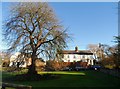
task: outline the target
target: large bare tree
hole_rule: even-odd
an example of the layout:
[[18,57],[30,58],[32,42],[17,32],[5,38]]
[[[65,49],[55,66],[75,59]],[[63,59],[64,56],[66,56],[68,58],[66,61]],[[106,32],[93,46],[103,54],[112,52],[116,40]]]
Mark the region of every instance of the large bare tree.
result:
[[48,3],[43,2],[45,3],[40,2],[34,3],[26,2],[28,3],[20,3],[12,7],[10,17],[6,22],[4,26],[5,39],[8,43],[10,48],[8,49],[12,51],[16,50],[24,53],[28,53],[31,54],[32,61],[32,65],[29,67],[29,71],[27,72],[34,74],[32,73],[36,73],[35,66],[35,61],[38,56],[44,56],[53,60],[56,56],[59,57],[61,56],[57,53],[63,50],[67,46],[66,42],[68,37],[69,37],[66,31],[60,23],[57,18],[53,11],[53,10],[48,4]]

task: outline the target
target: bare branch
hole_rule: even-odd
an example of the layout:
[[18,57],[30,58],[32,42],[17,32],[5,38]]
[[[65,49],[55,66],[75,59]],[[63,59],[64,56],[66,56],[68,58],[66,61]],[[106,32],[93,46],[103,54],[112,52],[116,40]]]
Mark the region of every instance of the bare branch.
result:
[[[39,2],[40,3],[20,3],[16,5],[13,7],[11,13],[12,11],[11,17],[6,22],[4,30],[5,34],[5,38],[10,46],[10,50],[14,51],[15,50],[20,51],[24,53],[31,53],[32,61],[32,67],[34,67],[35,63],[35,61],[37,57],[42,55],[42,54],[46,57],[53,59],[57,56],[55,55],[58,54],[59,56],[58,51],[64,50],[63,49],[68,46],[67,45],[66,42],[69,36],[68,35],[64,29],[63,26],[61,26],[52,9],[47,3],[43,3]],[[36,68],[32,68],[34,69]]]

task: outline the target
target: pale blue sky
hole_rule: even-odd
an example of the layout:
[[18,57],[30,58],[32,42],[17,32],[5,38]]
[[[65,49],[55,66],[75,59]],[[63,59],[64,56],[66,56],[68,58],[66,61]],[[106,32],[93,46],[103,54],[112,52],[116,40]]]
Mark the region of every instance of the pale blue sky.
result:
[[[118,15],[117,4],[118,6],[117,2],[102,2],[84,2],[86,3],[80,2],[75,2],[77,3],[70,2],[72,3],[68,2],[61,3],[59,2],[50,2],[50,4],[53,8],[57,16],[60,20],[64,26],[65,28],[69,27],[68,32],[68,33],[72,35],[73,41],[69,42],[68,43],[69,48],[67,49],[74,49],[75,46],[77,46],[81,49],[86,49],[86,46],[89,44],[96,44],[101,43],[110,45],[114,45],[114,42],[111,42],[115,39],[112,37],[118,35]],[[9,6],[13,4],[11,3],[4,3],[6,2],[2,3],[2,18],[3,20],[8,17],[9,13]],[[1,33],[2,33],[0,29],[0,50],[6,48],[2,41],[1,40],[2,36]],[[1,22],[0,25],[1,27]],[[1,21],[1,17],[0,19]]]

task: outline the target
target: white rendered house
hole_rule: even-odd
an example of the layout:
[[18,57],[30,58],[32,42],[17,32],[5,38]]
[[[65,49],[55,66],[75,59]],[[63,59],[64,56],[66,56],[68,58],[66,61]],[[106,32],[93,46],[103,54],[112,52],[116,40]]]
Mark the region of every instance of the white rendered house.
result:
[[78,50],[78,47],[75,47],[75,50],[64,50],[63,52],[63,56],[62,60],[65,62],[75,62],[80,61],[89,63],[87,64],[89,65],[94,65],[94,61],[93,63],[94,60],[93,57],[93,53],[89,50]]
[[[19,64],[21,60],[18,56],[22,53],[18,52],[16,52],[15,54],[10,57],[10,62],[9,66],[12,67],[10,66],[15,66],[13,67],[17,66],[18,62]],[[27,62],[25,60],[24,55],[22,58],[23,62],[22,60],[22,65],[19,65],[19,67],[26,67],[27,66]]]
[[[20,58],[19,55],[22,53],[18,52],[16,53],[10,57],[10,62],[9,66],[12,67],[27,67],[31,65],[31,63],[32,59],[30,57],[26,58],[25,57],[23,54]],[[41,58],[37,58],[35,62],[36,67],[45,66],[45,63],[40,60],[44,60]]]

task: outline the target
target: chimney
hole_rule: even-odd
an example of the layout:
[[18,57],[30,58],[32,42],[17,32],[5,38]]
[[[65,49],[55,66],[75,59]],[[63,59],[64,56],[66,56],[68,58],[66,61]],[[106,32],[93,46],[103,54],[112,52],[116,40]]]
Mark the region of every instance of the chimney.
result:
[[78,52],[78,47],[76,45],[75,50],[75,52]]

